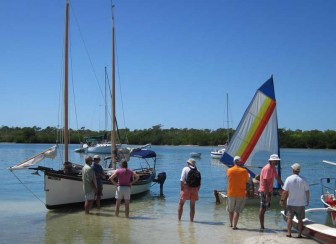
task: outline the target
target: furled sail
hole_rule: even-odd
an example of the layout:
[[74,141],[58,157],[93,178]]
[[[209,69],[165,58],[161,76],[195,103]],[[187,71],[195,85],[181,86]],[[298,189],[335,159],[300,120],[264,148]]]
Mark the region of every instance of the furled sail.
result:
[[9,168],[9,170],[12,170],[25,169],[34,165],[40,162],[44,159],[46,158],[50,158],[54,159],[56,157],[57,151],[57,147],[56,145],[44,151],[20,163],[15,165],[15,166]]
[[264,83],[256,92],[253,99],[249,105],[232,138],[225,152],[220,160],[221,162],[230,167],[233,165],[233,158],[237,155],[241,157],[242,162],[244,162],[246,166],[250,166],[254,155],[259,152],[267,152],[270,154],[279,154],[278,137],[278,128],[276,106],[276,102],[274,90],[273,77],[272,77]]

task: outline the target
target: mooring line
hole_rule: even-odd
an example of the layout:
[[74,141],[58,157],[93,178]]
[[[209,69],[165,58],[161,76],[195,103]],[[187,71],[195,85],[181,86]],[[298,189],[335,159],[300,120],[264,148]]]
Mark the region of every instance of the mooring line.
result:
[[45,201],[44,203],[32,190],[25,185],[15,173],[11,170],[11,171],[13,174],[17,179],[30,193],[44,205],[45,205]]

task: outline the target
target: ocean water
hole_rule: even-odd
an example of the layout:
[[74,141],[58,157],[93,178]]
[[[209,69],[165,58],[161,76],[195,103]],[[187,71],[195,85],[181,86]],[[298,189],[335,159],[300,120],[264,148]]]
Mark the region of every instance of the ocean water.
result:
[[[7,168],[46,149],[52,145],[40,144],[0,144],[0,176],[1,180],[0,191],[0,206],[1,210],[0,227],[0,243],[77,243],[202,243],[206,242],[217,243],[285,243],[289,240],[285,237],[286,224],[281,215],[279,206],[272,206],[270,210],[266,212],[265,221],[266,231],[259,232],[258,207],[247,206],[241,215],[238,224],[239,230],[232,230],[228,224],[228,215],[223,204],[216,205],[213,191],[217,189],[222,190],[226,188],[226,167],[217,160],[211,160],[210,155],[211,147],[179,146],[152,146],[153,150],[157,152],[157,172],[166,172],[167,178],[163,188],[164,196],[160,196],[159,185],[153,185],[150,192],[138,198],[131,200],[129,219],[125,218],[122,204],[119,218],[114,216],[114,203],[110,202],[103,205],[100,210],[94,208],[89,216],[85,215],[83,208],[77,207],[60,210],[47,210],[44,205],[43,177],[30,174],[34,172],[25,170],[15,171],[14,175]],[[336,175],[336,167],[322,164],[322,160],[336,161],[336,150],[281,149],[283,180],[291,174],[290,165],[295,162],[299,162],[302,168],[301,175],[305,176],[311,185],[311,200],[310,207],[322,207],[320,200],[321,188],[319,181],[321,177],[330,177]],[[195,223],[189,223],[189,202],[186,202],[181,223],[177,221],[177,206],[179,198],[179,180],[182,168],[189,157],[189,152],[202,152],[201,159],[196,159],[198,168],[202,174],[202,186],[200,192],[200,199],[196,205]],[[71,154],[70,158],[72,162],[80,163],[84,161],[84,155],[71,152],[79,145],[70,145]],[[39,163],[44,166],[58,168],[63,161],[59,158]],[[267,163],[268,157],[257,158],[253,169],[256,173],[260,173],[260,167]],[[312,239],[292,239],[291,243],[315,243]],[[324,215],[312,216],[321,222],[328,223],[328,218]]]

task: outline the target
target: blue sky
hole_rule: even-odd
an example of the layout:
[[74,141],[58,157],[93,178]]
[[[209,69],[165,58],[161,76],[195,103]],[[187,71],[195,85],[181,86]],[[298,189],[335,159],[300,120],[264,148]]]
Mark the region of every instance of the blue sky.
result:
[[[335,78],[336,62],[336,1],[330,0],[234,0],[230,1],[224,0],[114,0],[115,7],[117,54],[117,113],[119,128],[146,129],[160,123],[165,128],[217,129],[226,126],[226,94],[229,94],[229,115],[230,127],[236,128],[255,92],[273,73],[277,103],[279,127],[294,130],[336,130],[335,98],[336,84]],[[59,93],[62,76],[62,61],[64,26],[64,0],[13,0],[0,2],[1,55],[0,64],[0,77],[2,94],[0,98],[0,126],[35,126],[42,127],[59,125]],[[104,130],[104,67],[107,66],[111,78],[111,0],[73,0],[71,11],[71,84],[70,127],[75,129],[83,127],[95,130]]]

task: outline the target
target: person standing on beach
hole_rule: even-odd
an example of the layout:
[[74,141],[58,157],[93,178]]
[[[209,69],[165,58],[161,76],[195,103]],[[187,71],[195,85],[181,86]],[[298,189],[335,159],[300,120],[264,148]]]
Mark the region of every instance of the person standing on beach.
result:
[[288,177],[285,181],[283,188],[283,192],[281,197],[280,204],[284,208],[286,205],[287,226],[288,232],[286,236],[291,237],[292,220],[295,215],[298,221],[298,238],[302,238],[303,222],[304,217],[305,219],[305,206],[309,205],[310,192],[309,185],[304,177],[299,176],[300,170],[300,164],[296,163],[291,166],[292,170],[292,175]]
[[277,154],[272,154],[270,156],[268,164],[263,167],[261,171],[260,178],[259,192],[260,194],[260,206],[259,215],[260,225],[260,229],[264,230],[264,216],[266,211],[270,206],[271,199],[271,195],[273,190],[274,178],[283,186],[283,183],[281,179],[278,175],[277,172],[276,167],[278,163],[281,159],[279,158]]
[[180,183],[180,198],[178,206],[178,220],[181,221],[181,219],[183,212],[183,207],[186,200],[190,200],[190,221],[192,222],[194,221],[195,211],[195,206],[196,202],[199,198],[198,193],[201,186],[201,175],[199,171],[197,170],[196,165],[196,161],[191,158],[187,160],[187,166],[184,167],[181,174]]
[[86,215],[87,214],[89,214],[93,204],[93,202],[95,198],[95,194],[97,190],[97,184],[94,170],[91,168],[92,162],[93,160],[91,156],[87,156],[85,159],[85,164],[82,170],[83,192],[84,190],[85,198],[85,202],[84,206]]
[[[115,216],[119,216],[119,210],[122,198],[125,202],[125,215],[127,219],[129,216],[129,205],[131,193],[131,185],[138,181],[139,179],[139,175],[138,175],[134,172],[132,170],[128,169],[128,164],[126,160],[122,160],[124,161],[121,161],[121,168],[116,170],[109,179],[113,184],[117,186],[115,198],[116,198],[115,215]],[[118,182],[114,181],[115,178],[118,178]]]
[[103,188],[103,178],[105,177],[105,173],[102,167],[99,163],[100,161],[100,157],[99,155],[95,155],[93,158],[94,164],[92,165],[92,169],[94,170],[96,178],[97,184],[96,201],[96,205],[99,210],[100,207],[100,202],[102,194]]
[[234,166],[227,170],[228,183],[227,202],[227,210],[229,213],[230,226],[234,230],[238,229],[237,225],[240,213],[243,211],[245,205],[246,199],[246,191],[247,185],[249,181],[249,175],[246,169],[242,167],[243,163],[241,162],[241,158],[238,156],[234,156]]

